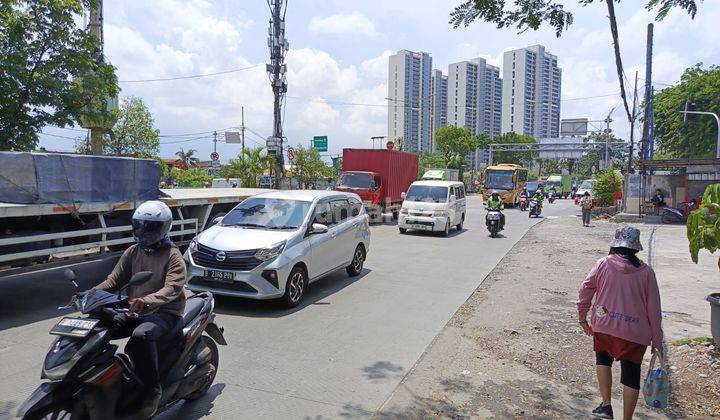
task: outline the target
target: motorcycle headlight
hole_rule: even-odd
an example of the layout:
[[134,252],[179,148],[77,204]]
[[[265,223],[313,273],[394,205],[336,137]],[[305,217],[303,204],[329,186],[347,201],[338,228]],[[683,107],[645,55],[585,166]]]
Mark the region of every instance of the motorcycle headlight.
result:
[[262,261],[268,261],[278,257],[281,253],[286,245],[285,241],[281,242],[259,250],[256,253],[254,257]]
[[447,211],[441,210],[437,210],[433,212],[433,216],[436,217],[444,217],[448,215]]
[[198,243],[197,238],[193,238],[189,244],[188,249],[192,252],[193,252],[197,251],[198,245]]

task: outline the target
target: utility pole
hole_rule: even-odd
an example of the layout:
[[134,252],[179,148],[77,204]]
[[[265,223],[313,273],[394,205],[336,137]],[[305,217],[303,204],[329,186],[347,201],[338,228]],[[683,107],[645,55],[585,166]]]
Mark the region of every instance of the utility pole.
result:
[[[99,63],[103,61],[104,36],[103,35],[103,0],[97,0],[96,7],[92,7],[89,11],[89,19],[87,27],[89,33],[99,39],[98,48],[93,54],[95,61]],[[106,129],[99,127],[85,127],[90,129],[90,153],[93,155],[102,155],[103,151],[102,137]]]
[[652,83],[652,65],[653,43],[653,31],[654,27],[653,23],[649,23],[647,29],[646,63],[645,80],[645,104],[642,136],[641,143],[641,151],[640,158],[644,161],[649,159],[650,129],[650,117],[653,112]]
[[241,109],[241,154],[244,155],[245,145],[245,134],[244,113],[244,106],[242,106]]
[[266,70],[270,78],[274,99],[273,113],[274,117],[272,141],[268,148],[268,153],[275,155],[275,188],[279,189],[281,177],[284,171],[282,112],[281,108],[287,89],[285,55],[289,48],[289,44],[285,36],[285,13],[287,9],[287,0],[267,0],[271,13],[271,18],[269,24],[269,30],[268,45],[270,53],[270,64],[266,64]]
[[611,116],[615,109],[615,107],[611,109],[608,115],[604,121],[602,121],[606,123],[606,129],[604,130],[605,136],[605,151],[604,164],[606,170],[610,167],[609,143],[610,135],[612,131],[610,127],[610,123],[613,122]]
[[632,168],[632,160],[634,149],[634,130],[635,122],[637,115],[637,91],[638,73],[636,70],[633,102],[632,115],[632,119],[630,127],[630,136],[629,153],[626,170],[626,174],[630,175]]

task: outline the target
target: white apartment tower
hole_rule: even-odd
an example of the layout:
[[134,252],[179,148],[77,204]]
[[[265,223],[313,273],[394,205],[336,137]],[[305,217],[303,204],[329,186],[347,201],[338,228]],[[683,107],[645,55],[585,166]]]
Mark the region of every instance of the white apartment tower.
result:
[[538,139],[559,137],[561,82],[561,70],[557,65],[557,57],[545,51],[541,44],[505,52],[503,59],[503,94],[502,133],[511,132],[532,136]]
[[431,126],[432,140],[431,150],[435,151],[435,132],[443,126],[447,125],[448,83],[448,77],[442,74],[442,70],[434,69],[432,73],[431,94],[432,128]]
[[[501,133],[502,97],[502,81],[499,68],[488,64],[484,58],[476,58],[471,60],[450,64],[448,71],[448,123],[460,127],[465,126],[469,127],[474,135],[484,133],[492,137],[498,137]],[[477,169],[483,161],[486,161],[486,152],[479,150],[467,156],[471,168]]]
[[432,120],[431,95],[432,59],[428,53],[403,50],[389,57],[388,104],[388,134],[389,140],[402,139],[403,145],[403,150],[421,153],[432,151]]

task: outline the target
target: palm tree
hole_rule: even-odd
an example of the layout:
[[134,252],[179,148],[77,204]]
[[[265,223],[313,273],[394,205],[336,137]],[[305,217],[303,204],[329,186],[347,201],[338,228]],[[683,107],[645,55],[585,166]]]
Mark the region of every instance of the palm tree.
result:
[[182,164],[186,168],[193,167],[198,165],[200,161],[195,155],[197,151],[194,149],[190,149],[186,152],[182,147],[181,150],[175,153],[179,159],[178,159]]
[[263,155],[264,148],[258,147],[256,148],[246,148],[243,153],[239,154],[236,159],[231,160],[223,169],[220,174],[227,179],[232,178],[239,178],[243,187],[257,187],[257,177],[265,174],[270,166],[270,157],[267,155]]

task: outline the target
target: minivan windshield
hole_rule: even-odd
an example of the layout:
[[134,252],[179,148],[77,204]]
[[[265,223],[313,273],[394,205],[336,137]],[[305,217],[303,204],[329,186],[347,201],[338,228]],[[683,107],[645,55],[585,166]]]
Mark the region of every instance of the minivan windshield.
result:
[[448,192],[448,188],[443,186],[417,185],[412,185],[406,194],[405,200],[409,201],[424,202],[433,202],[438,203],[447,201]]
[[594,182],[593,180],[584,180],[581,184],[579,188],[580,189],[587,189],[587,190],[591,189]]
[[250,228],[273,229],[298,229],[302,224],[310,207],[311,203],[307,201],[292,200],[275,198],[252,197],[242,202],[227,214],[222,221],[222,226],[236,226]]
[[339,183],[339,187],[369,189],[371,186],[371,180],[372,182],[371,174],[365,173],[359,173],[347,172],[342,174]]

